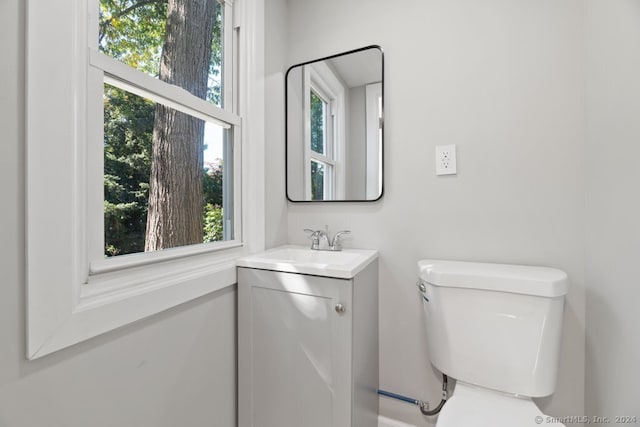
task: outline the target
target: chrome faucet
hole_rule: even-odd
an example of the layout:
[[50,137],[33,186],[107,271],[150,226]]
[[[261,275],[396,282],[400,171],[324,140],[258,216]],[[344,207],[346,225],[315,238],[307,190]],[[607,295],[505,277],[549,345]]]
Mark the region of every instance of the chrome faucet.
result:
[[[317,250],[338,251],[342,250],[341,237],[342,235],[351,233],[349,230],[338,231],[332,239],[330,239],[327,231],[322,230],[318,230],[304,229],[305,232],[310,233],[309,238],[312,240],[311,247],[312,250]],[[321,248],[321,240],[323,240],[326,244],[324,248]]]

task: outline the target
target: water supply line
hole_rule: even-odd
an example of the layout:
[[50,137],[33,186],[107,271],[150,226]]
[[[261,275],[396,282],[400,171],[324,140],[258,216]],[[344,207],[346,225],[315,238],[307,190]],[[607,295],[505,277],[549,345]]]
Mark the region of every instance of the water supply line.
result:
[[428,410],[428,405],[425,409],[425,405],[420,405],[420,410],[422,414],[427,416],[431,416],[435,415],[439,413],[443,407],[448,397],[447,388],[448,382],[448,378],[446,374],[442,374],[443,378],[442,389],[442,398],[440,402],[437,407],[432,410]]
[[442,389],[442,400],[433,410],[429,410],[429,403],[405,396],[387,391],[379,389],[377,393],[383,396],[388,397],[399,400],[419,406],[419,408],[422,414],[428,416],[433,416],[439,413],[443,407],[448,397],[447,387],[448,381],[448,375],[442,374],[443,378]]

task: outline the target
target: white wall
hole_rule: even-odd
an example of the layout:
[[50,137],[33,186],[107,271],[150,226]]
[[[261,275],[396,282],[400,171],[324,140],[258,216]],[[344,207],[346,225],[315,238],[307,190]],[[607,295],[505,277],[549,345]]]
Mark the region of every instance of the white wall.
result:
[[[385,196],[381,202],[352,204],[288,204],[288,242],[307,244],[302,228],[329,225],[331,230],[350,229],[353,233],[346,245],[380,250],[380,324],[381,388],[434,401],[439,400],[440,379],[429,366],[420,301],[415,287],[417,259],[436,258],[545,265],[567,270],[572,282],[566,313],[561,369],[556,395],[538,402],[551,415],[576,415],[584,412],[584,220],[583,147],[584,135],[583,2],[579,0],[491,0],[480,2],[472,0],[408,0],[393,3],[381,0],[323,1],[297,0],[288,2],[288,28],[279,33],[288,40],[288,55],[282,70],[292,64],[372,44],[381,44],[385,52]],[[455,143],[458,148],[458,176],[442,177],[434,176],[434,145]],[[413,406],[381,399],[381,413],[422,426],[430,424]],[[268,144],[279,150],[280,139],[276,133],[267,136]],[[284,171],[271,168],[268,179],[276,181],[283,178]],[[274,24],[267,19],[267,29]]]
[[[236,340],[235,288],[229,288],[113,332],[31,362],[25,360],[25,246],[24,113],[24,0],[3,0],[0,4],[0,83],[0,128],[2,132],[0,147],[0,225],[0,359],[0,427],[114,427],[145,427],[206,426],[234,427],[236,423]],[[56,251],[56,241],[51,241],[51,250]],[[55,192],[55,178],[51,189]]]
[[640,284],[638,280],[638,261],[640,257],[640,170],[638,166],[640,156],[640,3],[636,0],[589,0],[586,12],[587,116],[586,168],[587,172],[587,249],[586,253],[587,311],[586,407],[589,414],[597,416],[634,415],[640,418],[640,335],[638,331],[638,302],[640,298]]
[[285,167],[285,125],[284,120],[285,98],[284,76],[288,67],[295,64],[286,65],[287,28],[287,17],[286,0],[265,0],[265,122],[266,156],[265,177],[266,223],[266,248],[278,246],[287,243],[287,213],[285,181],[284,171]]

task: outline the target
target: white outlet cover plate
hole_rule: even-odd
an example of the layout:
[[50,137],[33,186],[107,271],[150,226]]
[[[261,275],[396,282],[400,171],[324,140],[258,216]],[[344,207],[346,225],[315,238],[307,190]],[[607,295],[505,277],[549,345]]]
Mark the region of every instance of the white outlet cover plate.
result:
[[456,145],[441,145],[435,147],[436,175],[451,175],[457,173],[456,154]]

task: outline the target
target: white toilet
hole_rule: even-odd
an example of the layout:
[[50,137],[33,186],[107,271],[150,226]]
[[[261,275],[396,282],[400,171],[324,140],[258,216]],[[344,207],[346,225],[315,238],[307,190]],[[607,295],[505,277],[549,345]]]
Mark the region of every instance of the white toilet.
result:
[[568,289],[567,275],[562,271],[550,268],[433,260],[418,261],[419,286],[423,296],[429,356],[434,367],[457,382],[454,391],[438,415],[437,427],[516,427],[538,426],[549,421],[530,398],[551,395],[555,389],[563,318],[564,297]]

